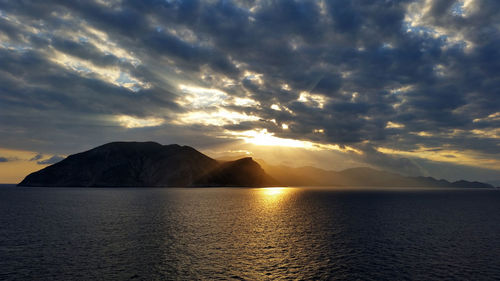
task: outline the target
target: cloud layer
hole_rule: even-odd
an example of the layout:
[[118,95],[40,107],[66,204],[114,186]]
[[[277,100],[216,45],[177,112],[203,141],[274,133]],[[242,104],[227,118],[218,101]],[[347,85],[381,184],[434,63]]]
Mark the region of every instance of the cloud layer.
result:
[[0,147],[64,154],[115,139],[151,139],[166,143],[175,142],[203,146],[234,142],[249,132],[266,132],[274,137],[312,143],[326,149],[346,149],[347,155],[367,164],[409,174],[429,174],[433,162],[500,170],[500,4],[494,0],[438,1],[251,1],[109,1],[0,1]]
[[41,165],[54,164],[64,159],[65,158],[57,155],[55,155],[47,159],[39,161],[37,161],[37,164]]

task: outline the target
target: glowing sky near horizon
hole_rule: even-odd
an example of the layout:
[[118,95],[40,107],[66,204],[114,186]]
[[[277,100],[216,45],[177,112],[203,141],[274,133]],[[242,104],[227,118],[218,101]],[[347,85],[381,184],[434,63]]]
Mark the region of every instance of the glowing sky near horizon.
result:
[[82,1],[0,1],[0,171],[0,182],[18,181],[27,173],[59,160],[64,156],[115,140],[152,141],[190,145],[214,157],[232,158],[245,154],[275,164],[310,165],[333,170],[362,165],[412,175],[421,175],[452,179],[462,178],[500,183],[500,11],[500,2],[483,0],[327,1],[250,0],[218,1],[139,1],[92,0]]

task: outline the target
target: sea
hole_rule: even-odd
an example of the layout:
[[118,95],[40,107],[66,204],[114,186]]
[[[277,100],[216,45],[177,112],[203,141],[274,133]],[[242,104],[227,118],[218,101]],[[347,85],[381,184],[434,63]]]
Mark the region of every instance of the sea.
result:
[[315,187],[251,188],[34,188],[3,186],[0,190],[0,280],[500,280],[500,189],[381,188]]

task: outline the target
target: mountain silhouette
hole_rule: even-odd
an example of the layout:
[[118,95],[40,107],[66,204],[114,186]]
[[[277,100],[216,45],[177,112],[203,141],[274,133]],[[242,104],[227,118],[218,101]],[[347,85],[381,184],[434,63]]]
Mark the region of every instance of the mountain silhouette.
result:
[[18,186],[81,187],[126,187],[209,186],[257,186],[272,185],[276,182],[260,168],[259,164],[249,158],[226,162],[220,162],[211,158],[188,146],[172,145],[163,145],[153,142],[113,142],[95,148],[88,151],[72,155],[61,161],[29,175]]
[[266,172],[280,183],[284,185],[321,186],[363,186],[367,187],[371,186],[376,187],[446,187],[469,188],[494,188],[490,184],[478,182],[472,182],[463,180],[452,182],[443,179],[439,180],[431,177],[409,177],[394,173],[374,169],[366,167],[351,168],[340,171],[329,171],[309,166],[296,168],[289,167],[280,165],[276,166],[266,164],[263,160],[259,162]]
[[216,186],[274,186],[278,185],[293,186],[338,186],[393,187],[436,187],[493,188],[493,186],[485,183],[467,181],[463,180],[452,182],[443,179],[439,180],[431,177],[408,177],[397,174],[365,167],[353,168],[340,171],[329,171],[312,167],[295,168],[284,166],[271,166],[262,161],[260,165],[251,158],[247,157],[232,161],[217,161],[188,146],[173,145],[163,145],[153,142],[112,142],[81,153],[74,154],[61,161],[36,172],[29,174],[18,186],[74,187],[163,187]]
[[213,172],[206,174],[197,180],[197,184],[205,186],[259,186],[265,183],[268,185],[276,185],[279,183],[269,176],[261,167],[261,166],[250,157],[247,157],[234,161],[230,161],[223,163]]

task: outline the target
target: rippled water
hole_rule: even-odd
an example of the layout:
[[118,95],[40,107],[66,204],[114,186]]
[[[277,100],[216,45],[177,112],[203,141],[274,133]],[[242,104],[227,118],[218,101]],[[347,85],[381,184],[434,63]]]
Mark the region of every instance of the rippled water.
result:
[[332,280],[338,279],[393,280],[413,279],[418,280],[500,280],[500,190],[437,190],[427,189],[375,190],[320,188],[284,188],[262,189],[240,188],[117,189],[49,188],[0,188],[0,280],[172,280],[223,279],[254,280],[299,279]]

